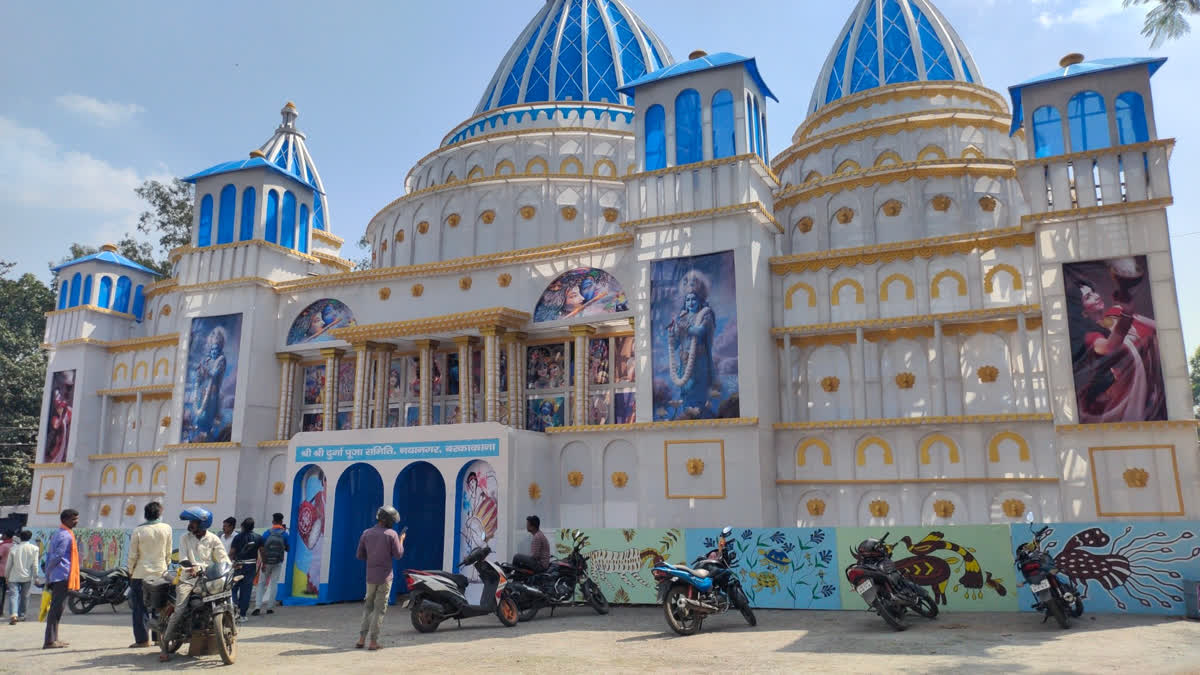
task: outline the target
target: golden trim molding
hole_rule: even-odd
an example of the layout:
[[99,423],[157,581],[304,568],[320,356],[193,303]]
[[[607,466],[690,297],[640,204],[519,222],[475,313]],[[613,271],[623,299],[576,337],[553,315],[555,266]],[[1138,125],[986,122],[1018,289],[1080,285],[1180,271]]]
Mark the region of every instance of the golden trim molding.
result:
[[83,304],[65,309],[48,311],[43,314],[48,319],[54,316],[63,315],[83,311],[90,311],[102,314],[114,316],[119,318],[130,319],[135,319],[134,314],[115,311],[88,304]]
[[785,232],[784,228],[761,201],[750,202],[694,211],[668,214],[624,222],[619,225],[623,229],[628,230],[672,224],[733,213],[742,212],[759,213],[765,220],[764,226],[768,223],[774,226],[775,231],[779,233]]
[[1128,422],[1081,424],[1070,424],[1056,425],[1054,430],[1058,433],[1078,433],[1095,432],[1102,433],[1118,431],[1154,431],[1188,429],[1192,429],[1200,426],[1200,420],[1179,420]]
[[122,497],[160,497],[165,496],[166,492],[120,492],[116,493],[86,493],[84,497],[93,498]]
[[144,289],[144,299],[148,300],[160,294],[162,294],[174,289],[178,286],[178,279],[174,278],[169,278],[152,283]]
[[109,353],[115,353],[160,347],[173,346],[178,346],[180,332],[114,341],[104,343]]
[[910,241],[771,257],[768,262],[773,273],[781,275],[848,266],[888,263],[900,260],[909,261],[917,257],[928,258],[969,253],[977,249],[984,252],[1000,248],[1010,248],[1035,245],[1035,233],[1022,231],[1021,226],[1017,226],[976,233],[942,236]]
[[1001,115],[1009,114],[1007,102],[1000,94],[982,85],[953,81],[938,81],[894,84],[872,89],[839,99],[833,104],[818,109],[819,114],[809,117],[794,134],[793,141],[799,142],[806,138],[810,131],[837,117],[871,105],[913,98],[944,96],[971,100],[981,103]]
[[1098,149],[1017,161],[1015,166],[1022,168],[1069,162],[1086,159],[1094,159],[1115,154],[1134,153],[1159,148],[1170,151],[1174,146],[1177,140],[1173,138],[1161,138],[1159,139],[1124,145],[1116,145]]
[[182,293],[208,290],[246,284],[252,284],[257,285],[274,290],[275,283],[266,278],[253,276],[246,276],[223,280],[204,282],[188,285],[177,285],[169,289]]
[[785,189],[777,193],[774,211],[778,212],[786,207],[834,192],[846,191],[868,186],[884,185],[916,179],[923,180],[948,177],[978,176],[1017,179],[1017,174],[1012,161],[997,159],[950,158],[946,159],[920,160],[901,164],[867,168],[862,170],[822,177],[811,182]]
[[313,238],[318,239],[340,248],[344,244],[345,240],[342,238],[327,231],[314,228],[310,230]]
[[165,394],[169,395],[173,393],[174,384],[152,384],[124,388],[104,389],[97,390],[96,395],[101,396],[110,396],[114,397],[123,396],[130,396],[138,394]]
[[741,417],[737,418],[708,419],[704,420],[685,420],[646,422],[616,425],[589,425],[554,427],[547,428],[544,433],[551,434],[603,432],[610,431],[655,431],[673,429],[716,427],[740,427],[757,426],[759,421],[757,417]]
[[168,254],[169,262],[175,262],[186,254],[236,248],[244,246],[254,246],[282,253],[288,254],[309,262],[319,262],[318,258],[311,254],[305,253],[274,243],[259,239],[252,239],[220,244],[215,244],[204,246],[197,246],[185,245],[171,250]]
[[163,446],[164,451],[195,449],[210,449],[233,448],[240,448],[242,444],[234,442],[215,442],[213,443],[188,443],[168,444]]
[[1055,477],[977,477],[955,478],[922,478],[900,479],[811,479],[776,479],[776,485],[861,485],[884,484],[888,485],[911,484],[947,484],[962,483],[985,484],[1030,483],[1060,483],[1062,479]]
[[[329,254],[319,251],[315,251],[311,255],[320,261],[343,270],[348,271],[352,270],[354,266],[353,262],[335,255]],[[386,241],[384,244],[386,249]]]
[[777,173],[764,163],[761,157],[755,153],[746,154],[738,155],[667,167],[650,171],[645,171],[625,176],[623,180],[629,181],[672,174],[683,174],[695,170],[735,164],[742,162],[756,162],[778,186],[779,180]]
[[263,448],[264,447],[287,447],[290,443],[290,439],[283,439],[279,440],[274,440],[262,441],[257,444],[257,447]]
[[363,324],[335,329],[329,332],[334,338],[353,343],[369,340],[394,338],[469,329],[476,329],[493,326],[515,329],[522,327],[530,321],[531,315],[522,311],[503,307],[485,309],[402,321],[371,324]]
[[1076,220],[1089,217],[1129,213],[1168,207],[1174,204],[1173,196],[1087,207],[1066,209],[1023,215],[1021,219],[1022,224],[1043,224],[1068,220]]
[[63,469],[73,468],[73,462],[57,462],[55,463],[31,463],[27,466],[32,470]]
[[130,459],[145,458],[167,458],[168,453],[164,451],[144,451],[140,452],[124,453],[96,454],[88,455],[87,459],[90,461],[100,461]]
[[776,423],[771,426],[776,430],[849,429],[900,426],[950,425],[955,424],[1006,424],[1030,422],[1048,422],[1053,420],[1053,415],[1049,413],[1010,413],[1006,414],[958,416],[937,416],[840,420],[813,422],[788,422]]
[[1019,314],[1029,315],[1040,315],[1041,309],[1040,304],[1032,304],[969,310],[955,312],[839,322],[796,326],[776,327],[770,330],[771,335],[812,335],[846,331],[861,328],[896,328],[912,326],[927,327],[932,331],[934,321],[941,321],[945,324],[944,331],[954,330],[951,326],[960,325],[963,321],[1015,316]]

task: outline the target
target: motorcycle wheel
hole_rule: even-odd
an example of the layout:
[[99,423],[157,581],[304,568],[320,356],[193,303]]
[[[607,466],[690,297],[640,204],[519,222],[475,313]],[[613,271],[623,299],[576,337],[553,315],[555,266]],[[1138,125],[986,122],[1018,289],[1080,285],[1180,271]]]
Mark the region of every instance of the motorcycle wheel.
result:
[[534,605],[523,609],[519,610],[518,620],[521,622],[526,622],[534,619],[538,613],[540,608],[536,605]]
[[224,665],[232,665],[236,659],[237,648],[234,619],[231,613],[221,613],[213,617],[214,629],[219,654]]
[[411,618],[412,625],[421,633],[429,633],[435,631],[440,623],[440,619],[432,611],[422,608],[422,598],[416,597],[412,599]]
[[1073,601],[1072,605],[1070,615],[1075,618],[1082,616],[1084,609],[1084,605],[1082,600],[1076,592],[1074,603]]
[[740,585],[740,584],[734,586],[731,599],[735,607],[737,607],[749,626],[756,626],[757,622],[755,615],[748,599]]
[[1061,628],[1066,629],[1070,627],[1070,620],[1060,599],[1056,597],[1052,597],[1047,603],[1047,608]]
[[166,627],[167,623],[165,620],[160,624],[159,631],[159,641],[160,650],[165,645],[167,653],[175,653],[182,647],[185,642],[185,638],[181,636],[166,640]]
[[678,606],[677,602],[682,597],[686,597],[686,592],[683,588],[675,587],[668,592],[663,603],[664,613],[668,626],[679,635],[693,635],[700,630],[704,618],[699,613]]
[[73,614],[83,615],[88,613],[96,606],[97,602],[93,599],[74,596],[69,596],[67,600],[68,607]]
[[939,609],[932,597],[925,589],[919,587],[914,591],[917,595],[917,601],[912,607],[915,613],[930,619],[934,618],[939,614]]
[[602,591],[594,581],[589,579],[583,582],[582,590],[586,599],[591,606],[598,614],[603,615],[608,614],[609,610],[609,604]]
[[874,603],[874,606],[878,614],[884,619],[887,624],[897,631],[903,631],[907,628],[900,620],[898,616],[892,612],[887,603],[881,598],[877,597]]
[[516,603],[510,594],[505,594],[500,600],[496,610],[496,614],[501,623],[507,627],[512,627],[518,624],[520,613]]

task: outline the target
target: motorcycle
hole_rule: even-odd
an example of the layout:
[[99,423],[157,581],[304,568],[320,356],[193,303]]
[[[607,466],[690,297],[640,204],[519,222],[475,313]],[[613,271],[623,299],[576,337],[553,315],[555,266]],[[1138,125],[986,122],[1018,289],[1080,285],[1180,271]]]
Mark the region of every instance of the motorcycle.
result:
[[586,536],[578,532],[574,535],[574,545],[569,555],[564,559],[551,560],[548,569],[543,572],[520,568],[508,563],[500,563],[501,568],[511,579],[510,588],[519,610],[519,621],[531,621],[542,607],[550,607],[552,616],[555,607],[575,604],[577,584],[585,603],[589,605],[599,614],[608,614],[609,604],[601,589],[587,574],[587,559],[580,550],[589,542]]
[[423,633],[434,632],[443,621],[454,619],[461,625],[461,620],[494,613],[503,625],[510,627],[517,625],[519,610],[509,587],[509,580],[497,564],[486,559],[491,552],[489,546],[475,548],[459,563],[459,567],[474,566],[484,584],[479,605],[468,603],[465,592],[470,582],[465,575],[433,570],[405,570],[409,593],[405,603],[411,607],[411,620],[414,628]]
[[80,573],[81,586],[79,590],[68,592],[67,605],[73,614],[87,614],[98,604],[110,604],[115,614],[116,606],[125,602],[130,584],[129,572],[122,566],[104,571],[81,568]]
[[1035,531],[1032,525],[1034,518],[1032,512],[1028,512],[1025,517],[1033,536],[1032,540],[1020,545],[1016,551],[1016,565],[1024,576],[1025,581],[1036,599],[1033,608],[1044,613],[1043,623],[1053,616],[1062,629],[1070,628],[1070,618],[1077,618],[1082,615],[1084,608],[1078,589],[1071,583],[1059,577],[1052,557],[1040,548],[1041,542],[1047,535],[1049,528],[1045,527]]
[[936,617],[939,611],[937,606],[929,592],[909,579],[904,572],[897,569],[892,559],[892,546],[885,543],[890,532],[879,539],[869,538],[849,550],[855,561],[845,569],[845,576],[869,607],[883,618],[887,624],[897,631],[905,630],[906,626],[901,621],[908,609],[928,619]]
[[732,527],[725,527],[719,535],[717,548],[696,559],[690,567],[680,564],[660,563],[652,569],[652,576],[658,584],[658,602],[662,604],[668,626],[679,635],[690,635],[698,633],[706,616],[725,612],[732,608],[737,608],[750,626],[755,626],[757,622],[749,601],[734,570],[737,564],[735,552],[727,548],[726,543],[732,535]]
[[[214,636],[218,652],[224,664],[230,665],[235,662],[237,650],[237,630],[234,607],[231,600],[233,586],[242,579],[237,567],[228,562],[211,563],[198,576],[184,608],[176,607],[176,574],[169,573],[160,578],[146,581],[143,585],[145,605],[154,622],[156,636],[160,646],[165,644],[167,653],[176,653],[185,642],[196,637]],[[172,614],[177,611],[185,612],[176,626],[175,633],[167,634],[167,627]],[[180,564],[182,574],[188,574],[195,566],[185,559]]]

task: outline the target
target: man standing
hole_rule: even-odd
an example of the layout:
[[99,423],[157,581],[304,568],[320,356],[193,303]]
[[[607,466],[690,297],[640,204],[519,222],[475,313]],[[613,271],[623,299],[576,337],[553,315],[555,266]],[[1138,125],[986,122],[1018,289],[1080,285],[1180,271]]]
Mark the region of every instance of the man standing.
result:
[[259,577],[256,608],[252,611],[252,616],[259,616],[265,606],[267,614],[274,614],[275,594],[284,576],[286,554],[289,549],[287,541],[288,535],[283,523],[283,513],[273,513],[272,525],[263,538],[263,542],[259,550]]
[[527,530],[531,535],[531,555],[518,554],[514,555],[512,563],[516,566],[531,569],[536,572],[542,572],[548,568],[550,556],[550,546],[547,538],[540,530],[540,517],[531,514],[527,519]]
[[176,631],[181,618],[186,612],[187,602],[195,584],[195,577],[203,573],[210,563],[229,562],[228,556],[218,536],[208,530],[212,523],[212,514],[208,510],[198,507],[191,507],[180,513],[180,518],[188,522],[188,534],[182,536],[179,547],[179,562],[190,561],[193,565],[189,568],[185,567],[176,588],[175,610],[171,615],[164,635],[160,636],[161,650],[159,661],[164,662],[169,661],[170,655],[167,648]]
[[80,573],[78,547],[73,532],[80,518],[77,510],[68,508],[60,513],[60,528],[52,535],[48,544],[45,564],[47,590],[51,591],[51,603],[47,617],[43,649],[64,648],[69,644],[59,640],[58,629],[68,591],[80,590]]
[[5,592],[7,588],[7,576],[5,572],[5,567],[10,550],[14,546],[13,533],[6,531],[0,536],[0,603],[2,603],[5,596]]
[[129,648],[146,648],[151,646],[147,627],[148,615],[143,598],[143,584],[146,580],[161,577],[169,568],[172,545],[172,527],[160,521],[162,506],[156,502],[150,502],[144,506],[145,522],[134,529],[130,538],[128,564],[131,580],[130,606],[132,614],[132,622],[135,641]]
[[235,533],[237,522],[235,518],[231,516],[223,520],[222,531],[219,537],[226,552],[232,558],[231,548],[233,540],[236,535]]
[[262,543],[262,538],[258,533],[254,532],[255,522],[253,518],[245,518],[242,523],[242,531],[233,538],[231,557],[234,561],[241,564],[240,573],[242,577],[233,588],[232,599],[239,611],[237,619],[240,623],[245,621],[254,587],[254,583],[257,567],[258,553]]
[[33,532],[23,529],[20,534],[20,542],[10,550],[5,570],[8,583],[8,589],[10,624],[15,624],[19,618],[23,621],[26,617],[29,593],[37,570],[39,552],[38,547],[31,542]]
[[393,560],[400,560],[404,554],[403,543],[404,535],[399,535],[392,529],[399,519],[399,515],[395,508],[386,505],[377,510],[377,522],[375,526],[362,532],[355,557],[366,562],[366,592],[362,622],[356,648],[362,648],[370,633],[370,650],[379,650],[378,640],[388,605],[393,576]]

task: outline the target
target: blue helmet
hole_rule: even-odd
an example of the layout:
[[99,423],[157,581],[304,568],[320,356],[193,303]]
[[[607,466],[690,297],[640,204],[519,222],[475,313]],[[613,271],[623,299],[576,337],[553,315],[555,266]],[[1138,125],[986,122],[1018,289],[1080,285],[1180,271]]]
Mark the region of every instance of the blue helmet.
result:
[[211,512],[201,507],[190,507],[181,512],[180,519],[186,521],[196,521],[201,528],[206,529],[210,528],[213,522],[213,517]]

